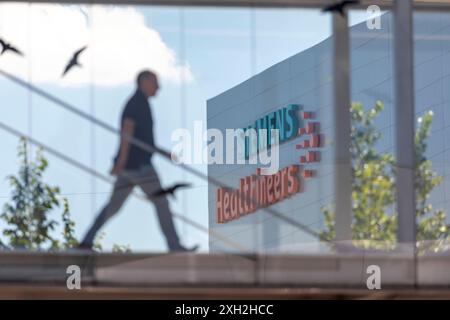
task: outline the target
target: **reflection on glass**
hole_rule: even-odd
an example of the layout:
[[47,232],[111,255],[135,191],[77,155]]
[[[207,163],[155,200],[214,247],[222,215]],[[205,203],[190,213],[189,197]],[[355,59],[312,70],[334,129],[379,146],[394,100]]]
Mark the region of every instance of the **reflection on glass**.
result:
[[[134,91],[136,73],[144,68],[153,69],[160,77],[161,92],[151,102],[158,146],[169,149],[174,145],[170,134],[182,127],[192,133],[200,120],[203,130],[215,125],[206,102],[239,83],[255,83],[252,102],[247,101],[247,112],[242,107],[238,114],[227,112],[224,105],[220,124],[234,128],[245,125],[266,113],[290,103],[302,104],[306,110],[316,111],[325,132],[331,130],[331,117],[325,109],[331,106],[330,96],[331,82],[329,52],[330,18],[316,10],[197,9],[131,6],[100,6],[3,3],[1,7],[2,17],[0,25],[4,37],[12,40],[24,50],[25,57],[6,57],[1,67],[88,114],[116,128],[120,127],[120,114],[125,103]],[[17,106],[15,110],[1,119],[39,141],[103,175],[107,175],[119,146],[118,137],[61,108],[38,95],[2,80],[2,93]],[[153,164],[161,174],[162,184],[167,186],[181,180],[192,183],[195,187],[180,193],[169,202],[174,212],[226,237],[233,237],[236,242],[250,244],[249,250],[283,250],[284,244],[295,249],[299,243],[313,241],[295,227],[263,213],[242,219],[233,225],[215,227],[212,215],[214,208],[212,189],[204,180],[187,173],[156,156]],[[75,225],[75,237],[80,239],[111,194],[111,185],[76,168],[52,155],[48,155],[49,165],[43,176],[61,189],[61,197],[67,198]],[[116,245],[128,245],[135,251],[157,251],[165,248],[164,240],[159,233],[154,207],[133,196],[119,215],[108,224],[99,240],[104,250],[110,250]],[[188,246],[199,242],[203,251],[217,244],[223,251],[221,241],[177,218],[176,226]],[[274,211],[287,209],[287,216],[318,229],[322,222],[319,211],[321,201],[308,203],[314,214],[295,217],[297,210],[306,206],[291,199],[288,203],[273,206]],[[78,56],[78,65],[62,76],[64,69],[75,52],[87,46]],[[298,156],[286,146],[282,157],[284,162],[291,162]],[[226,174],[230,183],[237,181],[247,169]],[[0,168],[3,176],[17,171],[15,166],[6,164]],[[192,166],[201,172],[214,176],[204,163],[197,163]],[[328,155],[325,151],[322,174],[330,176]],[[309,188],[317,195],[328,183],[317,183]],[[11,163],[17,160],[13,152],[7,152]],[[7,149],[14,150],[17,144],[13,142]],[[3,185],[5,197],[10,189]],[[290,141],[291,148],[296,141]]]

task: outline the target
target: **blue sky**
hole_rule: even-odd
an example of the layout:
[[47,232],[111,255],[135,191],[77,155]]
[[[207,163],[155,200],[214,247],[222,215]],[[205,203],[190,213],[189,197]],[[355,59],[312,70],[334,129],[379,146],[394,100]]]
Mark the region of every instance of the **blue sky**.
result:
[[[160,72],[168,76],[161,76],[161,92],[151,101],[157,142],[169,150],[173,144],[170,140],[171,131],[183,126],[192,130],[194,121],[206,121],[206,100],[243,81],[272,65],[321,41],[330,35],[330,17],[315,10],[279,9],[239,9],[152,7],[139,6],[130,8],[128,14],[143,18],[146,30],[143,34],[156,38],[155,53],[149,48],[152,59],[165,65]],[[81,119],[0,77],[1,121],[10,125],[57,149],[104,174],[108,174],[117,146],[117,137]],[[100,66],[104,57],[94,54],[93,63],[82,71],[74,70],[73,83],[59,83],[40,74],[40,64],[52,69],[52,60],[46,66],[42,60],[47,56],[35,54],[52,48],[42,48],[39,41],[35,41],[33,18],[23,7],[11,24],[22,20],[21,30],[0,23],[0,35],[7,37],[20,33],[25,41],[22,45],[24,52],[35,52],[26,58],[0,59],[0,67],[30,78],[36,85],[118,128],[121,108],[135,88],[132,82],[110,84],[114,79],[113,70],[127,71],[125,62],[123,68],[95,66],[96,61]],[[47,154],[50,164],[45,180],[61,187],[62,194],[69,199],[73,216],[77,224],[77,236],[81,237],[109,195],[110,186]],[[138,199],[130,198],[120,213],[102,231],[106,233],[102,242],[107,250],[113,244],[129,244],[134,251],[161,251],[165,247],[152,206]],[[207,191],[206,182],[193,177],[155,156],[154,161],[164,185],[183,180],[192,181],[194,188],[179,193],[176,199],[171,199],[171,207],[178,213],[182,212],[195,221],[207,227]],[[0,131],[3,155],[0,159],[0,206],[9,199],[10,190],[4,177],[17,171],[16,150],[18,139]],[[177,227],[185,244],[200,243],[202,250],[207,250],[208,235],[178,221]],[[351,24],[367,18],[365,11],[351,14]],[[88,21],[84,30],[87,38],[95,39],[91,27],[94,22]],[[70,45],[71,41],[63,37],[54,41],[54,46]],[[127,28],[127,20],[117,20],[117,28]],[[184,72],[186,81],[181,81],[176,75],[177,71]],[[49,7],[46,13],[49,18],[58,12]],[[74,14],[72,23],[77,24],[82,16]],[[196,165],[197,169],[206,173],[206,166]],[[94,41],[92,52],[102,52],[100,47],[96,50]],[[72,26],[61,25],[61,31]],[[80,8],[71,6],[67,8],[75,11]],[[122,43],[117,39],[118,50]],[[90,10],[87,6],[84,13]]]

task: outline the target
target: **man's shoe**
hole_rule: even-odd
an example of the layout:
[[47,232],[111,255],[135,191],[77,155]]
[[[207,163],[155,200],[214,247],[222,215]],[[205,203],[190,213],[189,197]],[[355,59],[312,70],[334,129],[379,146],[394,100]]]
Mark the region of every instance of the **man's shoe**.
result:
[[194,252],[198,250],[199,246],[200,245],[196,245],[190,248],[187,248],[181,245],[177,246],[172,248],[170,248],[170,252],[175,253],[179,253],[186,252],[184,253],[190,252]]

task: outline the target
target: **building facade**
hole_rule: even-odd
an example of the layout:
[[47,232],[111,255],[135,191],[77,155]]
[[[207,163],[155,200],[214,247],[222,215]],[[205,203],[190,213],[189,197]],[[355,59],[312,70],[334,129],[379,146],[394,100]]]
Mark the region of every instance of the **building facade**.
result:
[[[328,250],[320,242],[316,234],[325,228],[323,210],[334,203],[334,145],[333,68],[332,63],[333,41],[331,37],[318,44],[278,63],[236,86],[209,100],[207,104],[207,127],[218,129],[225,135],[225,129],[252,128],[275,128],[280,130],[279,153],[279,169],[268,176],[258,174],[262,164],[209,164],[208,176],[221,181],[228,189],[209,184],[209,227],[252,251],[263,253],[316,251]],[[450,79],[450,15],[443,13],[422,13],[414,14],[414,58],[416,115],[418,120],[426,112],[433,112],[433,121],[426,154],[442,181],[430,195],[429,202],[432,206],[449,212],[450,204],[447,190],[450,155],[447,145],[450,140]],[[395,134],[393,100],[393,44],[392,13],[381,15],[381,29],[371,29],[363,22],[350,28],[351,102],[361,102],[367,111],[379,100],[384,103],[385,108],[375,120],[375,124],[381,135],[375,147],[381,152],[394,153]],[[219,242],[210,237],[210,248],[211,252],[229,250]],[[253,191],[252,179],[260,181]],[[289,136],[291,129],[296,131],[295,136]],[[291,116],[295,118],[296,124],[289,121]],[[296,177],[289,181],[290,174]]]

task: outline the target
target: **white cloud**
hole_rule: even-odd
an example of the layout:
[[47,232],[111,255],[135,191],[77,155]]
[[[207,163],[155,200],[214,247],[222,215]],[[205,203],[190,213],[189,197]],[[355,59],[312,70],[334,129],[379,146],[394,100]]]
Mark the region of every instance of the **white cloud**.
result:
[[[0,56],[0,68],[26,78],[30,75],[33,83],[47,83],[67,86],[72,85],[83,85],[92,83],[103,86],[115,86],[134,81],[137,71],[146,68],[156,71],[162,78],[176,83],[194,80],[189,65],[181,65],[174,52],[163,40],[157,31],[146,25],[143,14],[132,7],[94,6],[81,9],[77,6],[66,6],[50,4],[0,4],[0,37],[14,44],[25,53],[25,57],[16,56],[10,53]],[[83,67],[73,69],[61,80],[62,71],[73,53],[84,45],[88,45],[88,49],[81,54],[79,60]]]

